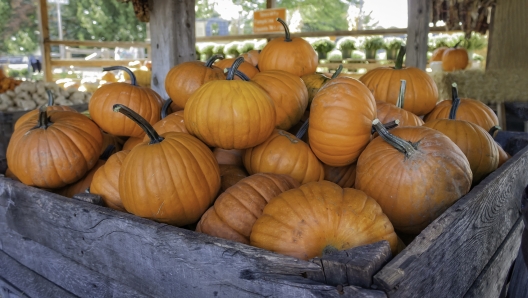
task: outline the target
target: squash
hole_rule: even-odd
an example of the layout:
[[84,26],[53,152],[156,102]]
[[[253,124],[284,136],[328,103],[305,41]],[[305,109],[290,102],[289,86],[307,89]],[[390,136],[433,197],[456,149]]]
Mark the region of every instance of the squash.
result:
[[127,139],[122,148],[122,150],[131,150],[135,147],[143,142],[144,142],[144,137],[131,137]]
[[[68,106],[56,105],[54,105],[54,99],[53,95],[50,90],[46,90],[46,91],[48,98],[47,111],[52,111],[56,110],[61,111],[66,111],[77,112],[76,110]],[[14,130],[16,130],[21,124],[30,119],[34,121],[38,118],[39,110],[40,109],[36,109],[31,111],[30,111],[21,116],[15,123],[14,126]]]
[[258,65],[260,53],[262,51],[258,50],[250,50],[250,51],[241,55],[241,57],[243,57],[245,61],[249,63],[258,69]]
[[[240,64],[238,70],[243,73],[250,79],[251,79],[256,75],[260,72],[259,71],[255,66],[248,62],[245,61]],[[227,58],[229,59],[225,59],[217,61],[214,65],[220,68],[225,72],[225,69],[227,69],[231,67],[236,59],[234,58]],[[239,79],[241,78],[235,77],[235,79]]]
[[214,155],[219,165],[226,165],[243,166],[243,150],[239,150],[235,149],[227,150],[219,148],[215,148],[213,151],[213,155]]
[[335,183],[343,188],[353,188],[355,184],[356,174],[356,163],[346,166],[338,167],[334,167],[323,164],[324,174],[324,180],[326,180]]
[[448,47],[440,47],[436,49],[433,52],[430,60],[431,62],[436,61],[442,61],[443,55],[446,49],[448,49]]
[[469,62],[469,58],[467,50],[463,48],[458,48],[459,42],[452,48],[449,48],[444,51],[442,57],[442,68],[444,71],[448,71],[463,70],[468,66]]
[[338,68],[330,78],[325,73],[317,73],[304,75],[301,77],[307,89],[308,93],[308,109],[318,91],[330,80],[339,76],[343,68],[341,63]]
[[124,150],[116,153],[109,157],[106,163],[97,170],[94,175],[90,187],[90,193],[100,195],[106,206],[113,209],[126,212],[119,195],[119,175],[122,164],[125,158],[131,150]]
[[424,124],[423,120],[419,117],[412,113],[403,109],[404,103],[404,96],[406,88],[406,81],[401,79],[401,84],[400,91],[396,105],[385,102],[380,101],[376,101],[377,117],[381,123],[386,123],[399,119],[398,127],[410,126],[420,126]]
[[223,192],[230,187],[234,185],[239,181],[249,176],[245,169],[240,166],[220,164],[219,166],[220,170],[221,184],[220,192]]
[[[185,126],[184,119],[184,109],[173,113],[168,114],[168,109],[169,111],[172,101],[169,97],[165,102],[162,108],[161,115],[161,120],[154,124],[153,127],[158,133],[158,134],[162,134],[166,132],[180,132],[187,133],[187,130]],[[145,135],[142,141],[149,141],[149,136]]]

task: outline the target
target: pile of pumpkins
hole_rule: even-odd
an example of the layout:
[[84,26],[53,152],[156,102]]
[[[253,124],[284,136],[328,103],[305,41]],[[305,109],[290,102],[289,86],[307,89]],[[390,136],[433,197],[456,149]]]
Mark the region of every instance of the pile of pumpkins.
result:
[[490,108],[476,100],[459,98],[454,86],[452,99],[437,103],[438,92],[434,81],[422,70],[402,66],[405,47],[401,50],[395,67],[374,69],[358,80],[337,74],[331,77],[315,73],[318,62],[317,55],[309,43],[300,38],[291,38],[286,24],[280,20],[285,29],[285,37],[271,40],[262,51],[251,51],[235,59],[222,59],[216,55],[206,62],[192,61],[175,66],[166,77],[165,86],[170,99],[165,101],[153,90],[136,85],[134,74],[129,72],[131,83],[113,83],[102,86],[93,95],[89,104],[90,118],[64,107],[50,105],[30,113],[16,128],[7,150],[8,174],[26,184],[69,196],[87,190],[101,196],[108,207],[154,220],[304,259],[320,256],[326,248],[342,250],[387,239],[393,251],[397,251],[399,233],[416,235],[487,175],[509,158],[489,134],[497,130],[498,119]]

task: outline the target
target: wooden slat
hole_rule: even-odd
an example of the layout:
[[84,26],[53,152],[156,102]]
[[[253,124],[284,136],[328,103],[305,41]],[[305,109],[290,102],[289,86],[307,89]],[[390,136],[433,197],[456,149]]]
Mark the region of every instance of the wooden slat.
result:
[[[528,282],[527,284],[528,276],[528,269],[525,262],[523,254],[520,249],[515,263],[507,292],[508,292],[507,297],[512,298],[524,298],[528,297]],[[528,232],[525,230],[523,233],[523,237],[528,237]]]
[[135,61],[144,61],[148,59],[135,59],[121,60],[99,59],[95,60],[73,59],[62,59],[60,60],[51,60],[52,67],[68,67],[73,66],[83,68],[104,67],[117,65],[128,66],[129,63]]
[[460,297],[467,292],[502,243],[518,219],[521,194],[528,182],[528,148],[525,148],[510,159],[501,167],[487,177],[468,194],[459,200],[415,238],[413,242],[378,273],[373,279],[376,287],[387,292],[390,297]]
[[408,19],[406,56],[405,65],[407,66],[416,67],[425,70],[427,62],[428,40],[429,26],[430,16],[432,8],[432,1],[428,0],[408,0]]
[[42,67],[44,74],[44,80],[47,82],[51,82],[53,78],[52,76],[51,55],[51,47],[48,42],[50,37],[49,34],[49,24],[48,19],[47,0],[39,0],[38,10],[39,24],[40,33],[39,40],[41,46],[42,54]]
[[144,42],[129,42],[107,41],[102,42],[100,41],[89,41],[67,40],[49,40],[46,43],[50,45],[80,46],[92,47],[105,48],[109,48],[122,47],[126,48],[133,47],[143,48],[150,47],[150,43]]

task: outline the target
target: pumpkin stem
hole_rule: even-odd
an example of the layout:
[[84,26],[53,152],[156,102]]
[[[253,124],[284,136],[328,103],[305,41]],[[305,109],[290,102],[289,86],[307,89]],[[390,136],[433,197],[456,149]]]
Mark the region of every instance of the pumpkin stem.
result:
[[128,68],[123,66],[110,66],[112,67],[107,67],[103,68],[103,71],[107,71],[120,70],[125,71],[130,77],[131,81],[131,85],[137,86],[137,82],[135,74]]
[[48,98],[48,106],[53,106],[54,104],[54,98],[52,93],[51,90],[46,90],[46,91]]
[[397,58],[395,62],[395,66],[394,69],[402,69],[403,65],[403,59],[405,55],[406,51],[406,49],[405,45],[402,45],[400,48],[399,52],[397,56]]
[[173,102],[171,98],[168,98],[164,103],[161,110],[161,119],[163,119],[167,116],[168,112],[168,110],[172,102]]
[[281,23],[283,25],[285,32],[285,40],[283,41],[290,42],[292,41],[289,28],[285,21],[280,18],[277,18],[277,21]]
[[460,104],[460,99],[458,95],[457,83],[453,83],[452,86],[452,106],[450,110],[449,117],[449,119],[454,120],[456,119],[456,114],[458,110],[458,108]]
[[113,151],[114,151],[115,147],[115,146],[111,144],[107,146],[107,147],[100,156],[99,158],[100,160],[104,160],[106,161],[111,156]]
[[[242,72],[238,70],[236,70],[235,73],[235,75],[239,77],[243,80],[246,81],[250,81],[250,78]],[[231,68],[225,68],[224,71],[224,73],[228,73]]]
[[296,137],[295,137],[289,133],[285,131],[281,130],[278,131],[279,135],[284,136],[289,139],[290,142],[295,144],[299,142],[299,139]]
[[39,116],[37,124],[33,129],[40,129],[38,128],[46,129],[50,126],[51,126],[52,123],[49,118],[47,114],[47,106],[43,105],[44,106],[39,107]]
[[340,64],[337,69],[331,77],[331,79],[337,78],[342,71],[343,67],[343,66],[344,65]]
[[491,127],[489,131],[489,134],[493,137],[495,133],[496,132],[502,130],[501,126],[497,125],[496,125],[492,127]]
[[228,68],[227,76],[226,79],[229,80],[233,80],[237,70],[240,65],[244,62],[244,58],[243,57],[240,57],[236,58],[231,67],[232,68]]
[[382,138],[396,149],[406,155],[406,157],[409,157],[415,153],[416,149],[411,143],[391,134],[379,120],[380,119],[375,119],[372,123],[375,129]]
[[220,60],[224,59],[224,56],[222,55],[214,55],[206,61],[205,66],[211,68],[214,63],[216,60]]
[[401,80],[400,90],[398,98],[396,105],[398,108],[402,108],[403,110],[404,102],[404,96],[406,89],[406,80]]
[[[395,128],[399,126],[400,121],[399,119],[395,119],[395,120],[388,122],[382,125],[387,129],[388,130]],[[372,127],[371,132],[371,134],[374,134],[376,131],[374,127]]]
[[159,143],[165,139],[161,137],[154,129],[151,124],[147,122],[144,118],[129,108],[121,104],[116,104],[112,107],[114,112],[119,112],[126,116],[137,124],[143,129],[150,139],[149,144],[155,144]]
[[309,118],[308,118],[299,129],[295,136],[299,139],[302,139],[306,133],[308,129],[309,123]]
[[462,39],[460,40],[455,44],[453,48],[455,48],[455,49],[461,44],[463,40]]

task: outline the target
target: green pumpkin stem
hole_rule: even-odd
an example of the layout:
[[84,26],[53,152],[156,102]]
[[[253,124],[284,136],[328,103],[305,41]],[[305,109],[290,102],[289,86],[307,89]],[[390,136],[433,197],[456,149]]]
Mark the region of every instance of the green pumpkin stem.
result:
[[224,56],[222,55],[214,55],[206,61],[205,66],[211,68],[215,61],[216,63],[216,60],[220,60],[224,59]]
[[502,130],[501,126],[498,125],[494,125],[496,126],[491,127],[489,131],[489,134],[492,136],[494,136],[495,132]]
[[461,44],[463,40],[462,39],[460,40],[455,44],[453,48],[455,48],[455,49]]
[[406,47],[407,46],[403,45],[400,47],[400,51],[398,53],[395,63],[395,69],[402,69],[403,67],[403,59],[405,55],[406,51]]
[[46,91],[48,98],[48,106],[53,106],[54,104],[54,97],[51,91],[52,90],[46,90]]
[[290,42],[292,41],[290,31],[288,26],[285,21],[280,18],[277,18],[277,21],[281,23],[283,25],[285,32],[285,42]]
[[[389,130],[395,128],[399,126],[400,121],[399,119],[395,119],[395,120],[388,122],[382,125],[386,128],[385,129]],[[376,131],[374,127],[372,127],[371,132],[371,134],[374,134]]]
[[337,78],[342,71],[343,67],[343,66],[344,65],[340,64],[337,69],[331,77],[331,79]]
[[306,133],[308,129],[309,123],[309,118],[308,118],[299,129],[295,136],[299,139],[302,139]]
[[372,123],[375,129],[382,138],[388,143],[396,149],[406,155],[406,157],[409,157],[415,153],[416,149],[411,143],[391,134],[379,120],[380,119],[375,119]]
[[168,110],[172,102],[173,102],[171,98],[168,98],[164,103],[161,110],[161,119],[164,119],[168,114]]
[[122,66],[110,66],[112,67],[107,67],[103,68],[103,71],[107,71],[120,70],[125,71],[130,77],[131,81],[131,85],[138,86],[137,84],[137,80],[135,75],[129,68]]
[[452,86],[452,106],[450,110],[449,117],[449,119],[454,120],[456,119],[456,115],[461,101],[458,95],[457,83],[453,83]]
[[228,70],[226,79],[229,80],[233,80],[237,70],[238,70],[238,67],[244,62],[244,58],[243,57],[239,57],[237,58],[236,58],[232,65]]
[[133,121],[141,127],[146,133],[150,140],[150,144],[155,144],[159,143],[165,139],[161,137],[154,129],[151,124],[147,122],[144,118],[129,108],[121,104],[116,104],[112,107],[114,112],[118,112],[124,115]]
[[115,150],[115,146],[111,144],[107,146],[107,147],[100,156],[99,158],[100,160],[104,160],[106,161],[111,156],[113,151]]
[[47,129],[50,125],[51,127],[52,123],[49,118],[47,114],[47,106],[43,105],[44,106],[39,107],[39,116],[37,124],[33,129],[40,129],[38,128]]
[[400,90],[396,105],[399,108],[403,109],[404,103],[404,96],[406,89],[406,80],[401,80]]

